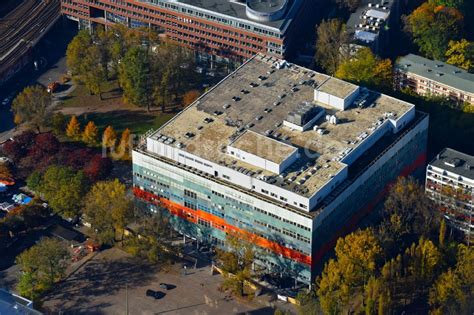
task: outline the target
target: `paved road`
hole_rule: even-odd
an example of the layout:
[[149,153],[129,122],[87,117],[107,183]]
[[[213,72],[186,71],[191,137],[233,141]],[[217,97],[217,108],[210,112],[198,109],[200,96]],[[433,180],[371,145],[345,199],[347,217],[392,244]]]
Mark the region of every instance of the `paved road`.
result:
[[14,133],[13,115],[10,110],[11,102],[6,106],[2,106],[1,103],[10,93],[14,92],[14,95],[18,94],[24,87],[35,84],[41,84],[45,86],[52,81],[60,79],[61,75],[66,72],[65,52],[68,43],[77,31],[75,25],[67,21],[59,21],[56,25],[40,42],[34,49],[34,60],[38,61],[40,65],[40,69],[36,71],[32,64],[28,66],[19,74],[10,80],[7,84],[0,86],[0,143],[11,137]]

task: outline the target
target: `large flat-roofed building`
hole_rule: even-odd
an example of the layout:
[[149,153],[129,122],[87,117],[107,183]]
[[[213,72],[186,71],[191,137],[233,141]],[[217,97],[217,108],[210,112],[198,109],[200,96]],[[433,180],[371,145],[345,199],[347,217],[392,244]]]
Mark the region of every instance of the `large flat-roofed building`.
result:
[[416,111],[413,105],[287,62],[283,60],[259,54],[249,60],[166,124],[157,130],[148,133],[145,141],[133,151],[134,192],[139,203],[152,212],[167,209],[177,230],[200,241],[223,245],[228,232],[251,233],[256,237],[256,245],[265,249],[266,255],[259,256],[259,264],[271,272],[287,274],[304,283],[311,282],[322,258],[338,237],[352,227],[376,206],[383,197],[386,187],[400,175],[406,175],[418,169],[424,171],[428,121],[427,115]]
[[474,157],[449,148],[445,148],[427,165],[426,178],[426,191],[429,197],[438,204],[445,218],[451,227],[460,232],[467,243],[472,244],[474,240]]
[[306,0],[159,0],[120,0],[116,1],[106,0],[61,0],[63,14],[70,18],[79,22],[80,27],[90,27],[95,24],[112,25],[118,23],[134,28],[143,27],[154,27],[165,32],[168,37],[177,42],[206,53],[243,60],[248,58],[259,52],[282,57],[286,55],[291,42],[299,28],[315,15],[309,13],[314,2]]
[[465,70],[443,62],[429,59],[414,54],[410,54],[398,59],[395,65],[395,75],[396,85],[398,89],[408,88],[421,95],[443,96],[459,103],[467,102],[474,105],[474,74],[470,73]]

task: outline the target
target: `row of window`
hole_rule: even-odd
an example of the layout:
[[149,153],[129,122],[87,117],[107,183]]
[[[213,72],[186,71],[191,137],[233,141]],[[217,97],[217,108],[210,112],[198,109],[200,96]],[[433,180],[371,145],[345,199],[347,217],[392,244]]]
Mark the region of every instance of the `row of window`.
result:
[[312,230],[308,227],[304,226],[300,224],[286,219],[264,210],[256,207],[254,207],[255,211],[266,215],[284,222],[290,224],[307,231],[311,231]]

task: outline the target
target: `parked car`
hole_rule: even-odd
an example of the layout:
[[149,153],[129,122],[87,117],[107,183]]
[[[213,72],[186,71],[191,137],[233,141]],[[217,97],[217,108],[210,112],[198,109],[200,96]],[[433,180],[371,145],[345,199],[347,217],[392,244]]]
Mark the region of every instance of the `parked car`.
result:
[[15,95],[15,93],[13,92],[9,94],[2,102],[2,106],[7,106],[13,99]]
[[160,291],[156,291],[149,289],[146,292],[146,296],[153,297],[155,299],[159,299],[163,298],[166,294]]
[[172,286],[168,284],[164,283],[160,283],[159,286],[161,289],[167,290],[171,289]]

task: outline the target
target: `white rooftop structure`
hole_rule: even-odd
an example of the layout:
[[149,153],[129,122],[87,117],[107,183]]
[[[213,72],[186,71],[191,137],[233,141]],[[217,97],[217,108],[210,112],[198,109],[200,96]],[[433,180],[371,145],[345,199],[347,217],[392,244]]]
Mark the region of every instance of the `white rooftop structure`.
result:
[[170,121],[147,138],[146,151],[243,187],[278,199],[306,211],[310,210],[347,178],[349,166],[383,136],[389,133],[396,133],[415,117],[415,106],[399,100],[326,75],[273,58],[259,54],[249,60]]

